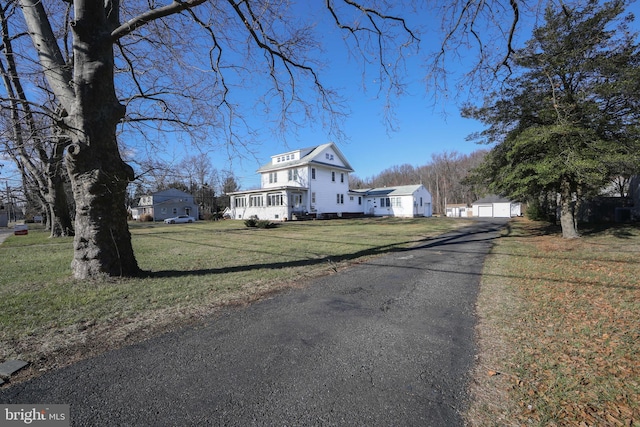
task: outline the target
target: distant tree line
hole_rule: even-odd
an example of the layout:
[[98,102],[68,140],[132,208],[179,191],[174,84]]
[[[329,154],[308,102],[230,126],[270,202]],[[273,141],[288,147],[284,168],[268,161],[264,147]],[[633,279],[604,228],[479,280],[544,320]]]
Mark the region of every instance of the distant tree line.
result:
[[354,189],[361,188],[369,188],[408,185],[421,183],[428,189],[432,196],[433,213],[438,214],[444,214],[446,204],[470,204],[487,193],[487,188],[483,186],[468,182],[467,178],[471,170],[480,166],[488,150],[478,150],[468,154],[463,154],[455,151],[432,154],[430,162],[423,165],[417,166],[406,164],[391,167],[369,178],[362,179],[354,175],[350,176],[350,187]]

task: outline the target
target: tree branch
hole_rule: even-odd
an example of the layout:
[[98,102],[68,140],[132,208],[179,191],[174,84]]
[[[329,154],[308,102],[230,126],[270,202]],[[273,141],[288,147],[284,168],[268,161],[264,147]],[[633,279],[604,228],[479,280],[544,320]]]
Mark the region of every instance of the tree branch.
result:
[[18,0],[24,15],[27,26],[34,45],[37,50],[39,59],[47,79],[58,100],[66,112],[70,112],[75,98],[75,93],[71,85],[72,80],[71,69],[64,59],[57,43],[42,1],[38,0]]
[[112,31],[111,38],[113,42],[131,33],[140,27],[145,25],[150,22],[167,16],[172,15],[197,6],[204,3],[207,0],[190,0],[184,1],[176,0],[166,6],[150,10],[129,20]]

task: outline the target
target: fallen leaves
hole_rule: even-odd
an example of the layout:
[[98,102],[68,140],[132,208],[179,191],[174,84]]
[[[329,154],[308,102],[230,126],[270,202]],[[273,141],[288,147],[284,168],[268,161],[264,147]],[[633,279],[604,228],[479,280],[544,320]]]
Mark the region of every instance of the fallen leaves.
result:
[[[532,237],[515,240],[500,240],[496,246],[489,270],[496,277],[509,278],[508,283],[502,285],[518,303],[518,312],[504,311],[496,329],[514,350],[508,359],[494,362],[494,366],[515,366],[510,398],[518,402],[519,413],[512,414],[512,422],[523,425],[640,426],[640,258],[640,230],[634,228],[623,241],[611,233],[597,233],[569,241],[536,230],[536,224],[522,219],[511,224],[521,233],[530,232]],[[487,379],[499,376],[501,371],[492,367],[485,370]]]

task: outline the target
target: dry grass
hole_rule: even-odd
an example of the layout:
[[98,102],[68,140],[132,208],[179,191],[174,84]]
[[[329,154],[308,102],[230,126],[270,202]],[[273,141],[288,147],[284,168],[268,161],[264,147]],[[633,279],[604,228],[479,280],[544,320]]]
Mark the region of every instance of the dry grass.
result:
[[289,222],[272,229],[249,229],[240,221],[199,222],[194,224],[174,225],[147,223],[131,223],[132,241],[140,267],[148,273],[146,277],[79,282],[69,278],[72,255],[72,238],[48,239],[48,233],[32,229],[27,236],[10,236],[0,247],[0,361],[16,358],[30,362],[30,367],[21,372],[21,376],[11,379],[12,383],[102,352],[144,339],[169,330],[198,322],[217,313],[221,307],[245,305],[285,289],[303,285],[310,278],[328,274],[375,256],[396,251],[465,224],[465,221],[442,218],[399,219],[395,218],[371,218],[349,220]]
[[562,240],[557,229],[523,219],[513,223],[509,234],[500,239],[486,263],[478,308],[479,318],[478,335],[480,354],[471,389],[475,401],[467,415],[468,425],[609,426],[639,426],[640,420],[640,228],[631,226],[586,230],[582,239]]

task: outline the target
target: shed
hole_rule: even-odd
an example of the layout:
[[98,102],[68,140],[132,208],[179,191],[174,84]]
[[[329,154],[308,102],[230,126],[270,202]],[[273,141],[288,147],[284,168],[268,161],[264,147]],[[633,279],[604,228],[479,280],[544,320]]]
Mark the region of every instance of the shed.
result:
[[464,204],[447,204],[445,208],[446,216],[449,217],[468,217],[472,216],[472,208]]

